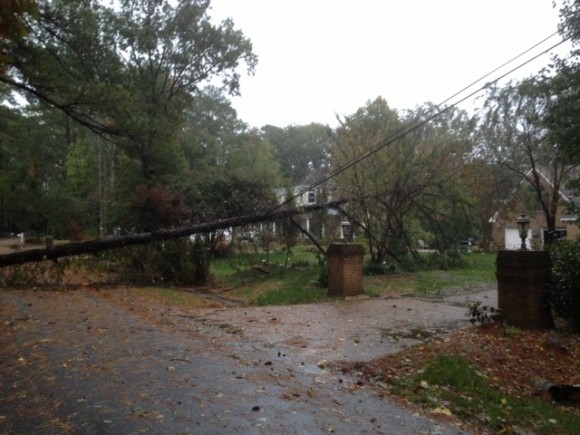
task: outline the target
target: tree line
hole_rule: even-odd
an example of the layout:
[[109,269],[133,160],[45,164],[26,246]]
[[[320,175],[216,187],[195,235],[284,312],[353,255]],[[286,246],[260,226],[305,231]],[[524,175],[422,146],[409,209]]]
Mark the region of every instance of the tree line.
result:
[[[250,41],[230,19],[214,24],[209,14],[210,0],[122,0],[110,6],[95,0],[26,1],[2,3],[0,18],[0,172],[0,233],[27,232],[75,241],[129,233],[137,234],[271,212],[277,205],[274,188],[295,186],[315,174],[329,174],[344,167],[323,186],[334,198],[350,198],[342,210],[368,244],[374,263],[402,259],[420,238],[444,250],[466,238],[478,238],[486,248],[491,240],[489,220],[522,181],[530,187],[530,200],[544,212],[549,226],[554,227],[559,188],[579,189],[576,167],[580,161],[579,105],[580,73],[577,47],[566,58],[555,58],[550,67],[527,79],[501,86],[490,86],[480,109],[474,115],[451,107],[356,164],[349,165],[389,138],[438,109],[428,102],[411,110],[392,109],[384,97],[373,98],[352,114],[338,118],[336,129],[322,124],[250,127],[238,117],[228,98],[239,93],[242,72],[251,73],[259,66]],[[565,1],[561,11],[561,35],[577,43],[580,29],[580,10],[575,1]],[[547,175],[553,188],[548,192],[540,181],[540,173]]]

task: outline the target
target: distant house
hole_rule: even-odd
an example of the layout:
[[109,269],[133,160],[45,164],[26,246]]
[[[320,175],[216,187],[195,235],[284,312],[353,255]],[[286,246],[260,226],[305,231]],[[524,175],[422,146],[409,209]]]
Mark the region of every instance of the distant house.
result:
[[[335,191],[333,180],[315,186],[323,176],[319,171],[314,171],[309,176],[299,183],[289,188],[279,188],[275,189],[276,196],[279,204],[282,204],[289,200],[293,201],[293,206],[298,207],[310,205],[327,203],[333,200],[333,195]],[[337,210],[329,209],[326,212],[305,214],[298,218],[303,228],[315,235],[319,237],[325,237],[330,223],[334,228],[334,221],[339,219]]]
[[[524,180],[518,190],[490,220],[492,227],[492,238],[495,245],[501,249],[520,249],[521,241],[516,222],[523,211],[530,219],[530,228],[525,242],[528,249],[540,249],[544,246],[548,230],[545,215],[539,204],[535,194]],[[569,192],[564,188],[559,191],[560,202],[556,214],[556,238],[562,238],[573,240],[580,237],[580,230],[578,224],[578,216],[566,214],[566,204],[574,200]],[[554,189],[549,179],[542,172],[538,170],[542,184],[548,192]]]

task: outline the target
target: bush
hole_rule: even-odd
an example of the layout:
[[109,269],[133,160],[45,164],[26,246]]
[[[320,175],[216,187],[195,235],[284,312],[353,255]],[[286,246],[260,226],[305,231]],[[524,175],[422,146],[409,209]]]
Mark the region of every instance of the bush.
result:
[[201,240],[192,243],[189,239],[180,239],[154,243],[149,245],[132,247],[126,250],[121,250],[114,254],[110,259],[121,272],[121,279],[138,284],[170,284],[177,285],[200,284],[210,280],[209,263],[209,255]]
[[442,253],[438,252],[433,253],[428,259],[426,267],[429,269],[434,269],[445,270],[465,268],[467,266],[467,262],[464,256],[460,251],[456,250],[448,250]]
[[396,262],[392,259],[382,263],[366,262],[364,266],[364,275],[368,276],[377,275],[387,275],[397,273],[401,271],[410,272],[417,272],[423,270],[445,270],[465,268],[468,264],[464,255],[460,252],[456,250],[442,252],[436,252],[427,256],[415,256],[408,254],[398,256],[400,262]]
[[323,288],[327,288],[329,284],[329,266],[326,253],[317,253],[318,265],[318,278],[317,282],[319,287]]
[[550,254],[552,263],[551,280],[548,286],[548,302],[557,315],[564,319],[573,330],[580,331],[580,241],[561,240],[552,244],[550,248]]
[[363,270],[364,275],[368,276],[379,275],[387,275],[396,273],[397,269],[395,265],[391,263],[387,263],[385,262],[381,263],[377,263],[370,261],[365,263]]

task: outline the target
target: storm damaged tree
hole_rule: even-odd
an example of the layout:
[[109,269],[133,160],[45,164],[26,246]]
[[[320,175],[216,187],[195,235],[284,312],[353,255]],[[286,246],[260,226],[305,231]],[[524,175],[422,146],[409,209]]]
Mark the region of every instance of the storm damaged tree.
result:
[[194,96],[199,86],[217,78],[230,95],[239,91],[238,67],[244,62],[252,72],[257,60],[251,51],[251,44],[240,31],[234,29],[232,20],[226,20],[218,25],[212,24],[207,13],[210,4],[209,0],[184,0],[177,2],[146,0],[123,0],[113,7],[107,7],[97,1],[56,0],[41,3],[37,16],[28,15],[25,22],[30,33],[6,49],[8,73],[2,77],[2,81],[68,113],[71,117],[99,133],[129,137],[157,131],[161,125],[152,118],[161,114],[164,122],[171,113],[181,115],[179,103],[185,103],[186,96]]
[[[178,183],[179,189],[184,195],[184,203],[190,212],[187,220],[193,223],[205,222],[238,216],[263,213],[275,208],[276,202],[273,186],[279,185],[279,168],[273,157],[271,146],[261,138],[257,129],[248,129],[246,125],[238,119],[235,111],[228,100],[216,88],[206,88],[202,99],[196,99],[195,105],[188,111],[187,117],[188,121],[181,134],[186,168],[179,177]],[[235,239],[236,234],[224,234],[225,229],[207,235],[207,241],[212,252],[224,237]],[[232,232],[237,233],[237,229],[233,227]]]
[[123,0],[110,8],[97,1],[56,0],[40,4],[38,18],[31,17],[27,23],[30,33],[8,49],[7,57],[7,73],[0,78],[5,83],[33,98],[58,109],[94,132],[115,141],[128,156],[138,160],[144,181],[150,183],[173,170],[176,136],[184,118],[184,112],[196,95],[200,86],[212,80],[220,82],[228,94],[237,94],[239,89],[239,67],[244,63],[252,72],[257,58],[251,53],[251,43],[233,25],[232,20],[226,20],[217,25],[212,24],[207,13],[210,2],[206,0],[183,0],[179,2],[144,0]]
[[461,175],[468,197],[470,205],[470,212],[473,217],[474,225],[478,227],[478,233],[481,237],[481,246],[484,252],[489,252],[493,239],[492,235],[493,229],[491,218],[505,206],[505,198],[509,198],[513,193],[518,183],[511,172],[502,166],[491,163],[476,151],[468,157]]
[[[571,164],[580,164],[580,123],[579,119],[580,111],[580,6],[577,2],[564,0],[560,12],[560,32],[562,36],[572,42],[572,49],[568,56],[559,56],[554,59],[552,68],[539,77],[541,86],[550,97],[547,101],[544,120],[547,131],[547,139],[551,142],[559,145],[567,162]],[[580,204],[578,200],[580,196],[580,176],[577,172],[572,174],[566,186],[573,194],[571,200],[568,204],[569,212],[573,214],[580,212]]]
[[[333,148],[333,163],[339,167],[355,160],[372,150],[377,149],[369,157],[343,171],[336,179],[341,195],[352,199],[346,212],[363,233],[368,245],[372,262],[379,263],[389,259],[402,263],[408,252],[414,252],[415,236],[418,228],[422,226],[436,237],[442,250],[457,236],[458,227],[465,226],[465,202],[461,195],[461,190],[455,182],[459,173],[458,167],[462,165],[465,142],[469,137],[469,126],[461,112],[452,112],[418,128],[410,128],[428,107],[409,114],[402,121],[398,113],[390,108],[384,99],[378,98],[342,120],[336,134],[336,142]],[[450,231],[456,233],[453,237],[449,238]]]
[[530,78],[519,83],[490,88],[483,110],[479,148],[490,162],[502,166],[511,172],[518,182],[523,182],[530,189],[533,198],[530,207],[541,210],[546,222],[545,244],[550,244],[556,228],[556,213],[562,200],[561,193],[566,181],[574,172],[578,165],[567,159],[561,144],[555,141],[546,125],[546,109],[553,95],[538,78]]
[[[22,13],[18,16],[27,32],[19,32],[3,48],[4,69],[0,77],[0,83],[28,98],[29,106],[49,108],[65,114],[68,124],[85,129],[100,137],[92,139],[86,131],[80,136],[82,143],[75,140],[67,142],[70,146],[65,162],[59,162],[59,167],[77,171],[77,175],[84,174],[90,178],[104,180],[99,196],[100,209],[92,215],[103,215],[97,224],[101,227],[120,225],[128,214],[143,209],[138,207],[130,208],[131,198],[138,197],[137,186],[143,185],[150,189],[163,186],[171,196],[177,195],[182,187],[179,182],[186,167],[183,135],[187,112],[202,95],[199,89],[210,82],[226,95],[236,95],[239,91],[240,69],[246,67],[251,74],[256,64],[250,41],[228,20],[213,25],[208,14],[210,2],[206,0],[159,1],[147,0],[124,0],[108,6],[103,2],[88,0],[79,1],[56,0],[48,2],[40,2],[37,13]],[[85,152],[96,152],[94,158],[78,153],[81,149]],[[117,176],[105,176],[113,166]],[[16,147],[20,140],[15,140],[7,146]],[[145,220],[144,215],[133,220]],[[52,128],[43,123],[41,128]]]

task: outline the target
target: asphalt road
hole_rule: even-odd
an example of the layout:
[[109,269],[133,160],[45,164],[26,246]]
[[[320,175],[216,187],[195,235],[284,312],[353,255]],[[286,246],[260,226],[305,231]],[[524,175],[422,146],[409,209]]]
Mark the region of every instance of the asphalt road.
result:
[[496,289],[484,287],[469,292],[425,300],[410,298],[358,298],[321,304],[286,307],[186,309],[152,303],[121,289],[80,289],[73,291],[0,290],[0,434],[282,434],[363,433],[406,434],[450,434],[467,433],[462,428],[430,419],[417,410],[401,406],[388,398],[380,397],[364,384],[329,368],[329,362],[368,360],[419,342],[429,336],[468,325],[465,308],[468,301],[479,300],[496,307]]

